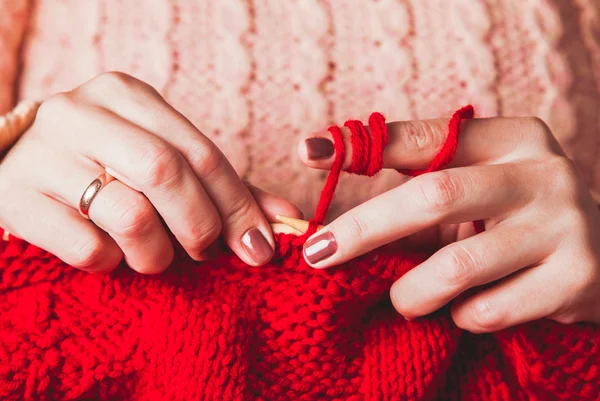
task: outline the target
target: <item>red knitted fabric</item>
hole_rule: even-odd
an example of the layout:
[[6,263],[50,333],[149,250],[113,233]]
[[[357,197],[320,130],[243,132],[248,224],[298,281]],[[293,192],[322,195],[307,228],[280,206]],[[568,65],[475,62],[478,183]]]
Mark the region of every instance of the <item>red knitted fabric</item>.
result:
[[[392,309],[388,290],[394,281],[429,255],[387,246],[332,269],[314,270],[304,263],[300,248],[306,236],[278,235],[276,259],[264,267],[250,267],[227,250],[211,261],[199,263],[189,259],[177,244],[176,258],[169,270],[158,276],[143,276],[123,265],[109,275],[88,274],[66,265],[53,255],[14,237],[0,244],[0,400],[14,400],[382,400],[597,400],[600,386],[600,330],[593,325],[560,325],[545,319],[490,335],[473,335],[456,328],[445,309],[426,317],[407,322]],[[365,137],[361,127],[350,121],[349,126],[371,144],[368,158],[357,157],[353,171],[374,173],[379,167],[386,134],[382,116],[374,114],[370,122],[371,136]],[[339,152],[312,226],[323,219],[341,168]],[[449,140],[445,158],[440,157],[429,172],[446,164],[456,148],[456,138]],[[458,134],[461,113],[449,127],[450,135]],[[335,147],[343,153],[339,135]]]

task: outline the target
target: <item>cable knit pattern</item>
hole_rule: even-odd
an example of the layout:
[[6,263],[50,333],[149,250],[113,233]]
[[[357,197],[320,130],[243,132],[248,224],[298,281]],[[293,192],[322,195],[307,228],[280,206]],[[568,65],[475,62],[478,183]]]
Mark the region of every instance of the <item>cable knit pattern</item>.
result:
[[[171,50],[168,45],[167,38],[173,23],[174,18],[172,9],[166,1],[154,2],[153,8],[147,8],[145,0],[136,0],[124,2],[111,2],[104,0],[98,0],[99,13],[96,23],[98,27],[96,35],[92,40],[97,40],[100,70],[122,70],[160,89],[164,88],[172,68]],[[82,7],[82,2],[72,1]],[[49,5],[53,5],[54,1],[48,1]],[[129,12],[136,9],[135,13]]]
[[249,167],[248,158],[248,149],[244,139],[250,122],[250,101],[245,92],[253,68],[249,53],[242,42],[243,37],[248,34],[251,24],[249,8],[244,0],[226,0],[214,2],[168,2],[164,0],[164,5],[171,4],[171,32],[169,37],[171,69],[170,80],[164,87],[166,98],[172,105],[185,115],[220,147],[241,176],[245,175]]
[[600,92],[594,81],[594,66],[592,62],[599,49],[582,42],[582,37],[587,37],[583,30],[588,24],[576,20],[592,12],[597,5],[583,4],[579,7],[568,1],[526,1],[518,3],[495,0],[486,0],[490,9],[492,22],[496,27],[490,42],[496,56],[499,73],[498,87],[499,111],[501,115],[537,115],[547,122],[567,152],[580,167],[596,199],[600,200],[600,183],[598,179],[600,140],[599,129]]
[[[426,1],[414,0],[295,0],[280,2],[261,0],[164,0],[123,2],[116,0],[63,1],[42,0],[26,1],[0,0],[0,45],[2,70],[9,73],[0,75],[0,109],[14,103],[13,87],[19,86],[19,96],[42,99],[58,91],[67,90],[106,70],[122,70],[148,82],[222,148],[241,176],[298,204],[306,213],[311,210],[325,175],[308,169],[295,157],[295,143],[301,135],[321,127],[323,121],[337,122],[350,118],[364,118],[370,110],[379,109],[391,119],[427,118],[446,114],[463,103],[474,103],[481,116],[504,115],[536,115],[546,120],[571,157],[578,163],[595,196],[600,200],[600,72],[600,3],[592,0],[529,0],[525,1],[489,0]],[[401,182],[395,174],[381,174],[375,181],[357,177],[342,178],[345,183],[332,207],[331,217]],[[22,77],[16,82],[20,41],[25,33],[27,9],[31,25],[25,35]]]
[[461,48],[460,56],[456,58],[456,77],[452,76],[447,77],[447,82],[454,82],[458,79],[464,86],[464,92],[467,97],[466,102],[472,102],[481,117],[498,116],[497,98],[493,88],[497,78],[494,66],[495,59],[486,42],[491,32],[491,24],[486,15],[486,7],[481,0],[479,2],[461,3],[456,6],[451,7],[447,11],[451,16],[450,20],[452,24],[452,48]]
[[[593,70],[595,74],[596,91],[600,93],[600,3],[589,1],[583,5],[585,19],[584,22],[584,40],[592,50],[591,53]],[[598,135],[589,135],[587,137],[596,138],[595,147],[592,140],[590,148],[596,150],[596,155],[595,159],[591,159],[590,163],[594,168],[589,171],[591,175],[590,182],[595,183],[600,182],[600,157],[598,157],[600,145],[600,139]],[[596,112],[596,134],[600,129],[600,112]],[[600,188],[594,185],[593,189],[596,199],[600,199]],[[600,99],[596,99],[596,110],[600,110]],[[592,121],[592,130],[594,125]]]
[[32,63],[30,68],[24,67],[22,71],[21,91],[27,91],[26,97],[42,100],[50,94],[71,89],[101,72],[100,55],[96,43],[100,21],[99,1],[94,0],[84,3],[74,0],[66,0],[61,2],[45,1],[33,2],[30,18],[31,27],[28,33],[28,38],[43,38],[43,41],[25,40],[23,54],[27,59],[29,54],[43,54],[46,50],[54,49],[43,56],[43,64]]
[[[325,175],[302,166],[295,156],[295,143],[303,134],[351,117],[364,119],[374,108],[385,112],[388,120],[439,117],[468,102],[475,104],[479,115],[538,115],[547,121],[599,196],[600,96],[600,4],[594,0],[428,0],[296,0],[282,1],[260,0],[85,0],[0,0],[0,111],[22,96],[41,100],[58,91],[67,90],[106,70],[122,70],[150,83],[221,147],[242,176],[299,204],[306,213],[314,209]],[[79,272],[43,250],[14,237],[0,243],[0,400],[321,400],[534,400],[600,400],[600,328],[589,324],[561,325],[544,319],[485,336],[468,334],[455,327],[446,308],[429,316],[407,322],[395,312],[389,299],[390,284],[430,255],[390,245],[328,270],[314,270],[304,263],[297,237],[279,234],[274,261],[259,268],[249,267],[223,246],[219,255],[208,262],[193,262],[173,237],[176,259],[166,272],[157,276],[138,275],[124,264],[108,276]],[[403,180],[389,171],[374,178],[343,177],[330,217]]]
[[415,99],[416,115],[422,118],[432,118],[441,114],[447,114],[460,104],[471,103],[477,106],[482,105],[482,111],[489,116],[494,101],[489,101],[489,81],[493,80],[493,61],[488,50],[480,44],[489,24],[482,6],[476,2],[464,2],[460,7],[454,3],[441,0],[424,2],[412,0],[411,3],[415,11],[414,21],[417,38],[414,45],[416,72],[415,76],[420,78],[411,80],[409,90]]
[[[580,166],[591,166],[591,168],[584,168],[583,172],[589,182],[596,184],[600,182],[600,134],[600,97],[596,94],[600,93],[600,2],[592,0],[580,0],[570,5],[580,12],[578,16],[572,23],[576,29],[565,30],[565,36],[562,40],[562,47],[570,57],[570,66],[575,72],[576,80],[571,92],[570,100],[575,106],[578,116],[576,132],[571,134],[567,149],[576,159]],[[570,4],[561,4],[560,10],[562,15],[571,15],[571,10],[567,8]],[[592,189],[596,199],[600,199],[600,185],[593,185]],[[581,40],[574,35],[580,33]]]
[[[251,33],[247,38],[255,68],[254,79],[250,84],[248,93],[252,112],[251,128],[253,135],[249,140],[250,144],[251,172],[247,178],[261,186],[273,189],[275,193],[286,196],[295,189],[321,185],[320,173],[303,168],[296,154],[296,145],[301,135],[308,131],[322,128],[323,121],[327,115],[327,103],[319,87],[328,72],[326,55],[323,48],[328,27],[327,15],[318,0],[294,0],[285,2],[275,2],[268,0],[258,0],[251,3],[251,11],[255,19]],[[296,199],[300,207],[309,211],[319,192],[299,190]],[[279,167],[284,165],[289,167],[287,172]]]
[[[351,0],[335,1],[335,7],[329,7],[332,21],[331,75],[324,89],[332,105],[332,122],[342,121],[348,117],[364,119],[372,109],[382,110],[391,120],[411,118],[412,113],[406,84],[412,75],[412,56],[409,50],[410,45],[410,16],[406,4],[396,1],[384,0],[377,2],[367,1],[358,3]],[[333,217],[343,211],[365,201],[371,197],[402,182],[402,178],[387,172],[374,180],[355,176],[345,176],[341,178],[342,184],[331,209]],[[393,102],[388,102],[383,99],[395,98]]]
[[14,90],[18,73],[18,57],[16,57],[20,48],[27,25],[29,9],[29,2],[26,0],[0,0],[0,115],[5,113],[11,110],[16,97]]

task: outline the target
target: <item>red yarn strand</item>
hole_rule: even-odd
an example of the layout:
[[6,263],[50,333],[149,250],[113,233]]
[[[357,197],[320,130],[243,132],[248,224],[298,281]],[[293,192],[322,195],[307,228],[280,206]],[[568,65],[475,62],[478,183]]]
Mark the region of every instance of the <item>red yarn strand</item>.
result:
[[455,156],[457,148],[461,122],[465,119],[470,119],[474,117],[474,109],[472,105],[467,105],[454,113],[449,122],[448,127],[448,133],[447,138],[438,154],[434,158],[426,169],[421,170],[399,169],[397,170],[404,175],[417,176],[431,172],[440,170],[450,163]]
[[[359,120],[349,120],[343,125],[348,128],[351,134],[350,141],[352,145],[352,159],[351,164],[346,171],[350,173],[369,176],[375,176],[383,167],[383,152],[388,143],[388,132],[384,117],[381,113],[375,112],[370,115],[368,122],[371,134]],[[324,186],[321,195],[314,217],[309,223],[309,228],[306,233],[297,239],[297,243],[302,243],[316,232],[318,225],[323,224],[334,195],[339,179],[345,157],[345,150],[343,136],[338,126],[332,126],[328,129],[333,138],[335,153],[335,158]],[[448,136],[441,149],[431,162],[427,169],[417,170],[399,169],[398,171],[406,175],[416,176],[441,169],[451,162],[456,153],[461,122],[465,119],[474,118],[474,108],[469,104],[455,112],[448,123]],[[474,227],[477,233],[484,231],[484,225],[482,221],[474,222]]]
[[388,143],[388,131],[385,122],[385,117],[380,113],[374,111],[369,118],[369,126],[371,130],[372,147],[375,151],[371,151],[370,163],[366,173],[367,176],[372,176],[379,172],[383,167],[383,153]]
[[369,135],[364,125],[360,121],[354,120],[350,120],[345,122],[344,126],[348,128],[351,133],[352,155],[352,159],[351,164],[346,171],[350,173],[359,174],[363,174],[367,169],[367,167],[371,158],[371,148],[369,145]]
[[340,128],[336,126],[333,126],[328,129],[334,139],[335,159],[331,168],[325,185],[323,189],[319,203],[316,210],[314,219],[317,224],[322,224],[326,216],[327,211],[333,198],[339,179],[345,157],[345,150],[343,138]]
[[[599,400],[600,376],[600,326],[589,323],[566,325],[545,318],[482,336],[466,332],[455,325],[447,308],[409,322],[394,310],[388,292],[394,282],[427,259],[427,252],[385,246],[333,269],[314,269],[303,262],[301,245],[292,234],[276,234],[275,258],[261,267],[250,267],[233,252],[222,252],[203,262],[193,260],[170,232],[177,253],[172,265],[160,275],[140,274],[124,264],[109,274],[91,274],[75,268],[42,249],[12,236],[10,241],[0,241],[0,401],[35,400],[146,400],[161,401],[212,400],[235,401],[250,399],[278,401],[296,400],[365,401],[393,400],[422,401],[436,399],[470,401]],[[341,133],[332,127],[338,155],[316,216],[324,217],[344,161]],[[372,133],[368,172],[381,168],[383,146]],[[383,133],[383,120],[376,117],[368,124]]]

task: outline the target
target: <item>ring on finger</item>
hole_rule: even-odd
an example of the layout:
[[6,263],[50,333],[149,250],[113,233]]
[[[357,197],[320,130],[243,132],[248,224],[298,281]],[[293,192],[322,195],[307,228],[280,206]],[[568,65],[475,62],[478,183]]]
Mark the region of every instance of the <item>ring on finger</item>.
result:
[[116,178],[112,176],[105,171],[94,179],[88,186],[83,193],[80,199],[78,209],[81,216],[89,220],[89,210],[92,202],[102,188],[103,188]]

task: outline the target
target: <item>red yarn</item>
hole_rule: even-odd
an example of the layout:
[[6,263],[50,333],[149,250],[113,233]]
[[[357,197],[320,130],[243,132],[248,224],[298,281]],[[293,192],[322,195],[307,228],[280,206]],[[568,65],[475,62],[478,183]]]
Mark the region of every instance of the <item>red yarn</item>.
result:
[[370,136],[363,124],[359,121],[355,120],[349,120],[344,124],[351,131],[352,155],[352,161],[350,166],[347,170],[348,172],[358,174],[369,176],[373,176],[380,171],[383,165],[383,152],[388,142],[388,133],[384,118],[382,114],[375,112],[369,118],[369,127],[371,131]]
[[[374,111],[369,118],[370,136],[363,123],[357,120],[347,120],[344,125],[351,131],[352,158],[351,164],[346,171],[350,173],[365,175],[370,177],[378,173],[383,168],[383,152],[388,143],[388,132],[384,116],[380,113]],[[326,214],[334,195],[345,158],[345,150],[343,136],[338,126],[330,126],[329,131],[333,137],[335,153],[335,158],[320,198],[314,218],[310,222],[308,231],[296,240],[296,244],[303,244],[311,235],[315,233],[319,225],[323,224]],[[461,123],[465,119],[470,119],[474,117],[474,109],[471,105],[467,105],[454,113],[449,121],[447,138],[442,147],[426,169],[421,170],[401,169],[396,170],[406,175],[417,176],[442,169],[450,163],[456,154]],[[484,221],[474,221],[473,225],[476,233],[482,233],[485,229]]]
[[[388,134],[383,115],[376,112],[371,114],[369,120],[370,136],[362,123],[356,120],[347,120],[344,125],[351,131],[352,157],[351,166],[346,170],[351,173],[373,176],[380,171],[383,165],[383,151],[388,141]],[[310,221],[309,228],[306,233],[297,239],[296,244],[303,244],[311,235],[315,233],[319,225],[323,224],[337,186],[345,158],[345,148],[342,134],[340,128],[334,125],[328,129],[333,138],[335,154],[335,158],[325,184],[315,213],[315,217]]]
[[474,109],[471,105],[467,105],[454,113],[449,122],[448,127],[448,134],[446,140],[438,154],[434,158],[426,169],[420,170],[399,169],[398,171],[406,175],[417,176],[422,174],[440,170],[451,162],[455,155],[457,150],[460,127],[462,120],[474,118]]
[[[0,242],[0,400],[9,400],[337,400],[366,401],[393,400],[507,400],[599,400],[600,379],[600,329],[593,325],[561,325],[544,319],[490,335],[472,335],[455,327],[447,310],[408,322],[392,308],[388,293],[392,283],[429,255],[386,246],[332,269],[313,269],[302,262],[302,247],[294,235],[276,235],[277,255],[269,265],[251,268],[228,250],[207,262],[194,262],[175,241],[176,258],[168,270],[159,276],[139,275],[124,264],[109,275],[87,274],[65,264],[59,258],[12,236],[9,242]],[[318,215],[324,216],[333,190],[323,196]],[[329,189],[334,189],[339,172],[328,177]]]
[[335,158],[329,173],[318,204],[314,217],[310,222],[309,228],[306,234],[301,237],[300,241],[303,241],[315,232],[318,226],[323,223],[332,200],[338,183],[345,156],[345,149],[343,140],[343,136],[338,126],[331,126],[329,129],[334,141]]

